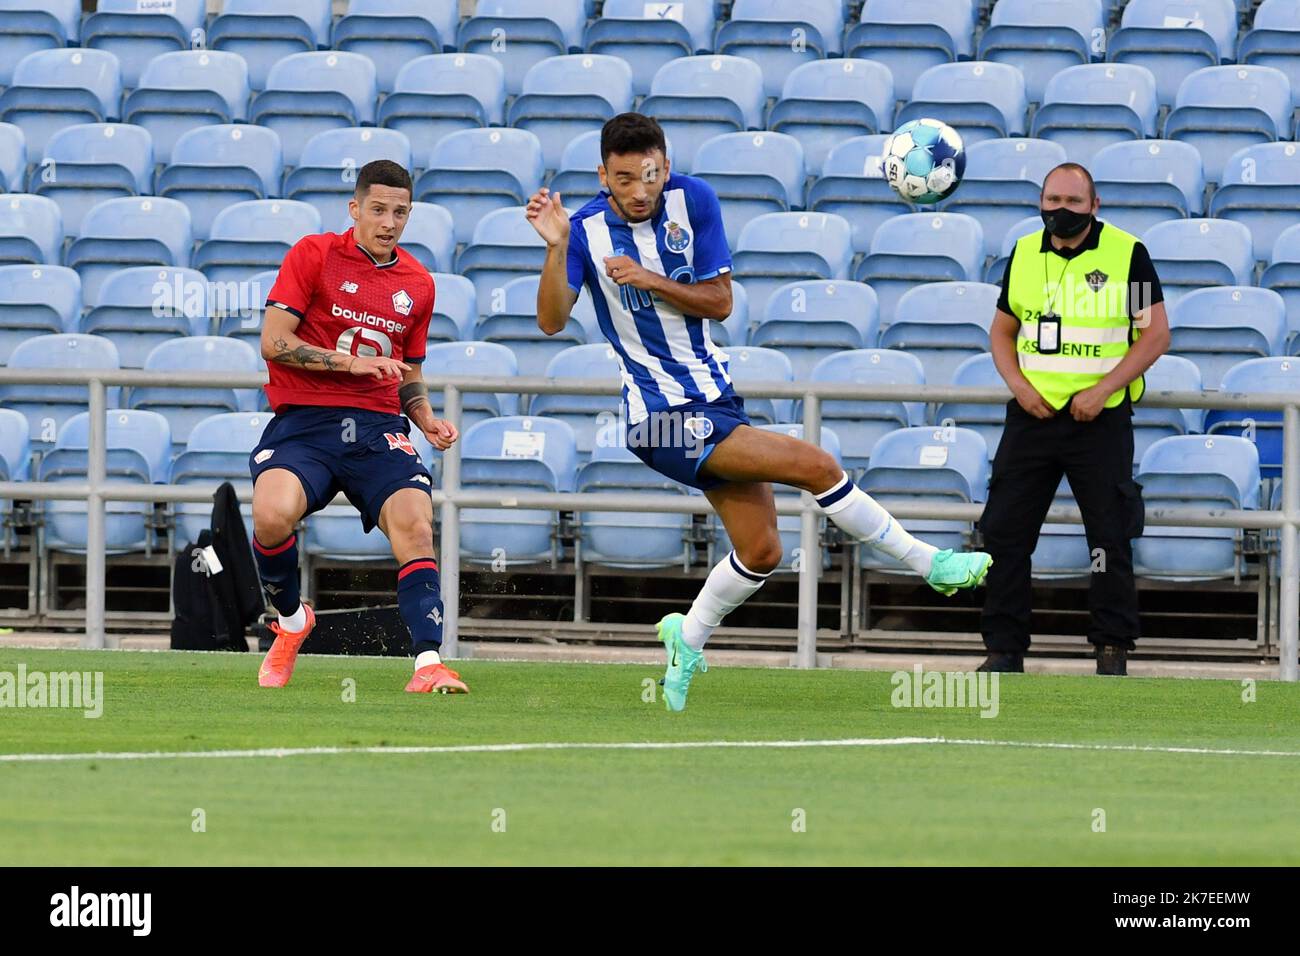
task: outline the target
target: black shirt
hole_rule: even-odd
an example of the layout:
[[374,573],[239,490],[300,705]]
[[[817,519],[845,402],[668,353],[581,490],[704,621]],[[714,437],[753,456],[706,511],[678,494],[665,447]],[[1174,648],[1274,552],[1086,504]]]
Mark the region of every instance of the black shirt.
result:
[[[1137,314],[1164,300],[1161,285],[1148,251],[1142,242],[1138,241],[1134,244],[1129,272],[1130,288],[1128,299],[1130,319],[1135,319]],[[1052,245],[1046,228],[1041,231],[1042,242],[1041,251],[1053,253],[1064,260],[1072,259],[1086,251],[1098,248],[1102,231],[1105,227],[1105,223],[1097,219],[1088,237],[1081,245],[1073,249],[1057,249]],[[1002,282],[997,307],[1002,312],[1013,315],[1008,296],[1012,260],[1014,256],[1014,246]]]

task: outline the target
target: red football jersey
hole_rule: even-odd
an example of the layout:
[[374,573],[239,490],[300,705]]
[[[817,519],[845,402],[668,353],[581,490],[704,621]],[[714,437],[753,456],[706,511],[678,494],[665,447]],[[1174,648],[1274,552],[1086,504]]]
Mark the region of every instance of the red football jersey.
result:
[[[387,356],[412,365],[424,361],[427,335],[435,298],[434,280],[425,267],[398,247],[390,261],[380,263],[354,241],[352,228],[341,234],[328,233],[305,236],[294,245],[285,258],[266,303],[301,318],[295,334],[312,346],[358,356]],[[286,405],[350,407],[394,414],[401,413],[397,378],[381,382],[372,377],[305,369],[270,360],[266,394],[276,414]]]

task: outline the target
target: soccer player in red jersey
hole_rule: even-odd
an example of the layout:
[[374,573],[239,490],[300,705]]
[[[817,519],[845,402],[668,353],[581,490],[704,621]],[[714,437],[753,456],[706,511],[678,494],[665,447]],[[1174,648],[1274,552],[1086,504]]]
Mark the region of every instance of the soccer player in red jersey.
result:
[[453,425],[434,416],[421,372],[436,289],[427,269],[397,246],[411,209],[412,183],[406,168],[382,159],[362,166],[348,208],[355,225],[343,233],[305,236],[288,252],[267,301],[260,345],[271,376],[265,391],[275,414],[252,454],[254,549],[262,584],[280,619],[270,627],[277,636],[258,673],[261,687],[283,687],[291,678],[298,651],[315,625],[314,611],[300,601],[296,523],[324,507],[341,491],[360,512],[364,531],[379,527],[388,538],[399,565],[397,591],[402,618],[411,632],[416,667],[407,692],[468,692],[465,683],[441,661],[442,605],[434,546],[431,478],[410,441],[408,420],[440,451],[459,437]]

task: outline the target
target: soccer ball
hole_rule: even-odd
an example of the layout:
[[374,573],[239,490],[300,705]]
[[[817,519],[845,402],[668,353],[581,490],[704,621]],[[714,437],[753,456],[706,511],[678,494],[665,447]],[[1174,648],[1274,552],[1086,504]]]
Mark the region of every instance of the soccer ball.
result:
[[907,122],[896,130],[885,142],[882,169],[884,177],[891,187],[906,201],[917,204],[932,204],[948,197],[955,191],[965,170],[965,157],[962,139],[956,131],[941,121],[929,117]]

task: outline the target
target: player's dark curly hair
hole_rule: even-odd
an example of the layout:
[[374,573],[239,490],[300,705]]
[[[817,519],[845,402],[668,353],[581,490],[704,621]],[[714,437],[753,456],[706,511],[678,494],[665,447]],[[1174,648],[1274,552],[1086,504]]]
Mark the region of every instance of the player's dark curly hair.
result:
[[634,112],[627,112],[617,115],[606,122],[602,128],[600,145],[602,164],[606,163],[611,154],[645,153],[657,148],[666,154],[667,150],[664,132],[654,118]]
[[391,160],[376,160],[363,165],[358,174],[355,193],[359,197],[364,197],[371,185],[382,185],[402,189],[413,192],[412,180],[408,171],[401,165]]

